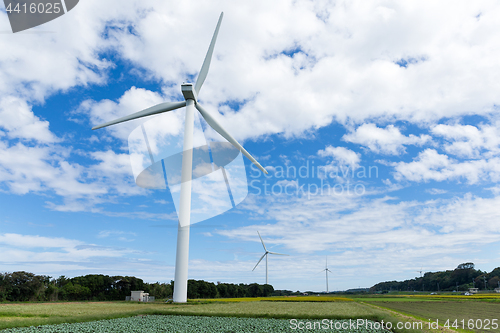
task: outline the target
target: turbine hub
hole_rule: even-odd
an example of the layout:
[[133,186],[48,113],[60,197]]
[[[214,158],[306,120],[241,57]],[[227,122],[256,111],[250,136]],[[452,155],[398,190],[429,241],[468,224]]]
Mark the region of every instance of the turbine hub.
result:
[[196,92],[192,83],[185,83],[181,85],[181,90],[183,95],[186,100],[191,99],[195,101],[196,103],[197,99],[197,95]]

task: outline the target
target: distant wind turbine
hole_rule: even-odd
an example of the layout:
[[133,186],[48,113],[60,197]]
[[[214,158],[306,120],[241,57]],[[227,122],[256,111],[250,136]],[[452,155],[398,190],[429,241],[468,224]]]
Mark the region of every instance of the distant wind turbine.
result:
[[268,284],[268,254],[289,256],[286,254],[282,254],[268,251],[261,237],[259,232],[257,231],[262,244],[265,251],[264,255],[261,257],[255,266],[252,271],[254,271],[256,267],[257,267],[264,257],[266,258],[266,284]]
[[422,274],[423,270],[422,272],[423,265],[419,271],[415,271],[420,273],[420,277],[422,278]]
[[327,257],[326,260],[326,264],[325,269],[321,271],[321,272],[325,271],[326,275],[326,292],[329,293],[328,280],[328,272],[332,273],[328,268],[327,261]]
[[193,178],[193,138],[195,110],[196,108],[208,124],[266,174],[268,173],[215,119],[212,115],[201,106],[198,101],[198,96],[201,88],[207,76],[215,44],[224,13],[221,13],[207,53],[195,84],[189,83],[185,83],[181,85],[181,91],[184,97],[185,101],[172,102],[165,102],[132,114],[100,125],[93,128],[93,130],[124,122],[131,120],[175,110],[185,106],[186,110],[181,172],[181,177],[180,202],[178,212],[179,223],[178,227],[174,290],[173,297],[173,302],[187,302],[187,296],[188,264],[189,250],[189,238],[191,219],[192,182]]

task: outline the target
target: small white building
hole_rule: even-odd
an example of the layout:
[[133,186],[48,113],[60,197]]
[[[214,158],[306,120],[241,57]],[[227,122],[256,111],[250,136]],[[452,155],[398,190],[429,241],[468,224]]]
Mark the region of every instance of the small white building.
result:
[[469,288],[469,293],[474,294],[478,293],[478,288]]
[[495,288],[494,290],[496,293],[500,293],[500,286],[499,288]]
[[146,302],[150,302],[154,301],[154,297],[153,296],[149,296],[149,293],[144,293],[144,291],[131,291],[131,296],[126,298],[128,299],[126,300],[135,301]]

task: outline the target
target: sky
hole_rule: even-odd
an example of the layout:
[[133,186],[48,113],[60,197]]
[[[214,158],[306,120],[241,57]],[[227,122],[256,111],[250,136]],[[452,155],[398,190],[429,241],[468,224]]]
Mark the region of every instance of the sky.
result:
[[[191,226],[189,278],[215,282],[240,283],[265,283],[265,263],[252,270],[264,251],[256,231],[260,232],[269,250],[290,255],[269,257],[269,282],[276,289],[325,291],[324,267],[328,257],[330,291],[371,286],[381,281],[412,279],[424,272],[452,269],[464,262],[475,262],[477,270],[490,271],[500,265],[500,80],[500,5],[495,1],[353,1],[306,0],[248,1],[82,0],[71,12],[40,26],[13,35],[4,6],[0,8],[0,272],[26,271],[55,277],[97,274],[137,276],[147,282],[173,281],[178,218],[171,189],[144,189],[135,184],[127,138],[140,123],[132,122],[92,131],[92,127],[166,101],[183,101],[180,84],[196,80],[221,11],[224,15],[209,73],[198,100],[270,173],[266,176],[245,159],[248,194],[235,208]],[[160,124],[160,119],[182,119],[185,108],[170,112],[170,118],[147,118]],[[168,123],[168,131],[182,131],[182,121]]]

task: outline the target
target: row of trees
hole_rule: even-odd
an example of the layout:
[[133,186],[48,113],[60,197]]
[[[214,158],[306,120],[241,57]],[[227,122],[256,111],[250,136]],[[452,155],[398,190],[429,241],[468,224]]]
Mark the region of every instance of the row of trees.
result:
[[188,280],[188,298],[224,298],[247,297],[264,297],[271,296],[275,290],[271,285],[266,284],[262,285],[255,283],[247,285],[248,284],[237,284],[219,283],[215,284],[211,282],[207,282],[202,280]]
[[500,287],[500,266],[489,273],[480,270],[476,270],[474,263],[469,263],[458,264],[457,269],[437,272],[426,272],[423,277],[402,281],[390,281],[379,283],[370,288],[370,292],[406,291],[451,291],[455,290],[460,291],[464,291],[474,287],[479,288],[479,290],[491,290]]
[[0,273],[0,301],[43,301],[66,300],[110,300],[125,299],[125,296],[129,296],[131,290],[146,290],[156,291],[163,294],[171,294],[170,284],[149,284],[138,278],[125,276],[89,275],[72,278],[67,278],[64,276],[54,279],[49,276],[41,275],[37,275],[28,272],[20,271],[11,273]]
[[[125,276],[88,275],[71,278],[61,277],[54,279],[50,276],[38,275],[27,272],[21,271],[10,273],[0,273],[0,301],[49,301],[66,300],[73,301],[94,300],[98,301],[115,300],[124,300],[126,296],[130,296],[132,290],[143,290],[158,299],[172,298],[174,283],[146,283],[141,279],[135,277]],[[188,280],[188,298],[248,297],[270,296],[275,291],[271,285],[247,284],[239,284],[213,283],[200,280]]]

